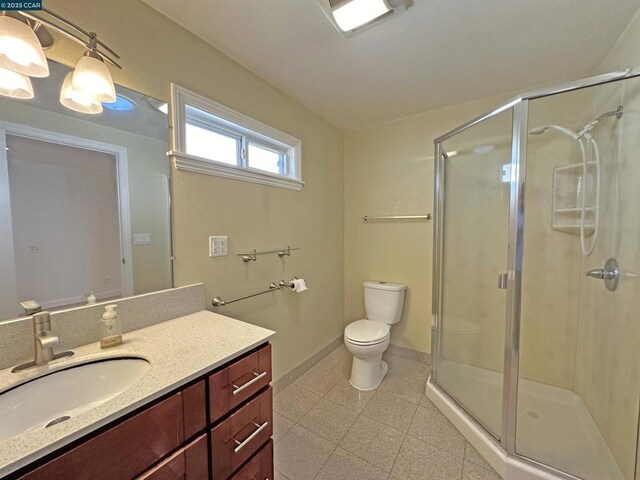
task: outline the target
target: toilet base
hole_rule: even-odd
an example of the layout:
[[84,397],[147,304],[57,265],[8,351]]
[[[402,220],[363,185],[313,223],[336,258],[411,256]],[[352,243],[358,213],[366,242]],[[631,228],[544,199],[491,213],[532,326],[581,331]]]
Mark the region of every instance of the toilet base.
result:
[[387,362],[381,359],[382,355],[371,358],[364,359],[353,356],[353,360],[351,376],[349,381],[352,386],[358,390],[363,391],[368,391],[376,389],[380,384],[389,370]]

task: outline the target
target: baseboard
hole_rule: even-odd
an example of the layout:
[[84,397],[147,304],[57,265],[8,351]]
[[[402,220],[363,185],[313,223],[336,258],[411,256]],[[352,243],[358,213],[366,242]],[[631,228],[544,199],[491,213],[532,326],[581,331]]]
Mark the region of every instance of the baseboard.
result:
[[386,354],[412,359],[430,365],[432,364],[432,358],[431,354],[417,351],[409,348],[391,344],[387,350],[386,349]]
[[341,335],[338,337],[302,363],[272,383],[273,393],[275,395],[294,382],[316,364],[343,343],[343,336]]

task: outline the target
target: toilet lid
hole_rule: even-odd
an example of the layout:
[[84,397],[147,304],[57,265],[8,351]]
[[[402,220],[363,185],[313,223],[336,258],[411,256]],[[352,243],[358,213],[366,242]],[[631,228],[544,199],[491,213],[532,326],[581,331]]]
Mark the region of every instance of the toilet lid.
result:
[[389,335],[390,329],[389,325],[376,321],[364,319],[353,322],[345,328],[345,336],[350,340],[359,344],[367,344],[378,343],[383,340]]

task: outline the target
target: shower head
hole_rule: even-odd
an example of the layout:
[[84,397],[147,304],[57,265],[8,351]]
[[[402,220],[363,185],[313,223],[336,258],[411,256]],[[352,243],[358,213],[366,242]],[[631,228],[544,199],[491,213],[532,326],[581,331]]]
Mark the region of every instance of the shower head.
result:
[[548,125],[544,125],[530,130],[529,133],[531,135],[539,135],[544,133],[548,130],[553,130],[563,134],[570,137],[575,140],[579,140],[580,136],[579,134],[565,127],[550,124]]

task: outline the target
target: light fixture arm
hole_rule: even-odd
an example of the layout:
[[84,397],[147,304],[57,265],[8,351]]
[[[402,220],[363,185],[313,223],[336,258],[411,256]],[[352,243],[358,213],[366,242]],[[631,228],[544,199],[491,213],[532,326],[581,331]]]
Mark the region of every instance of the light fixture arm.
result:
[[44,7],[41,11],[62,24],[62,26],[49,19],[37,14],[32,11],[18,11],[17,13],[26,19],[34,22],[34,28],[38,28],[43,25],[54,30],[75,42],[85,47],[98,56],[103,60],[108,62],[120,70],[122,66],[116,61],[121,57],[107,45],[98,39],[96,32],[88,32],[76,24],[56,13]]

